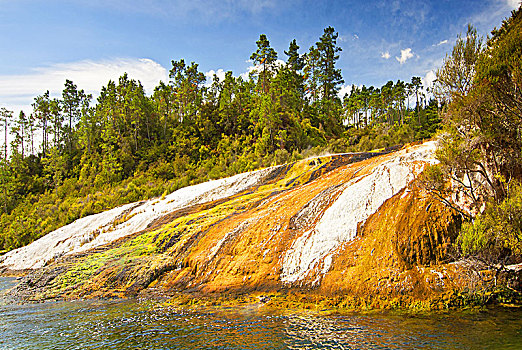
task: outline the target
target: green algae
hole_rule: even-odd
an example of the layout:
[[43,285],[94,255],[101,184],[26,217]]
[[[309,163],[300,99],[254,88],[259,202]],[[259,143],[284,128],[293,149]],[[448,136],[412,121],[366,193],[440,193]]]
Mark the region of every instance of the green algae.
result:
[[[157,229],[140,234],[130,239],[123,241],[120,246],[111,248],[105,251],[94,253],[78,259],[70,266],[66,272],[58,276],[53,282],[46,295],[59,295],[85,283],[105,270],[111,268],[121,272],[126,267],[139,268],[140,265],[150,265],[151,261],[162,260],[162,251],[169,255],[174,255],[185,247],[188,241],[196,235],[207,230],[225,218],[238,214],[252,208],[255,204],[265,200],[282,188],[288,188],[289,179],[292,181],[291,187],[296,187],[308,180],[311,173],[321,166],[321,162],[315,162],[311,166],[309,162],[302,161],[293,164],[283,177],[277,180],[260,186],[251,192],[244,192],[231,197],[224,203],[215,206],[209,209],[195,212],[177,218]],[[174,239],[174,244],[169,243]]]
[[[174,269],[192,267],[187,257],[198,243],[197,238],[225,220],[254,209],[260,204],[269,201],[277,201],[282,191],[296,188],[313,180],[318,171],[326,173],[328,163],[333,157],[297,162],[285,167],[283,172],[266,182],[243,192],[213,203],[195,206],[180,215],[153,228],[112,243],[102,251],[96,251],[76,258],[67,265],[66,271],[58,275],[45,291],[39,294],[39,298],[104,297],[109,296],[124,297],[142,292],[161,278],[162,274]],[[341,312],[383,310],[406,310],[410,312],[427,312],[435,310],[446,310],[454,308],[474,308],[491,303],[521,304],[520,298],[508,297],[505,291],[490,291],[478,293],[467,293],[450,291],[443,294],[426,296],[390,295],[383,294],[353,295],[349,294],[329,296],[313,293],[291,292],[287,293],[217,294],[213,295],[189,294],[180,294],[173,298],[173,302],[182,305],[229,305],[254,303],[267,307],[282,309],[312,310],[320,312]]]
[[388,296],[384,295],[354,295],[350,294],[335,296],[327,296],[319,294],[292,291],[264,293],[260,292],[246,293],[212,293],[208,294],[179,292],[169,297],[164,303],[168,305],[198,309],[209,307],[218,307],[222,308],[249,305],[254,305],[273,310],[299,312],[312,312],[324,314],[373,313],[392,312],[398,314],[420,314],[441,313],[458,310],[472,312],[477,312],[496,307],[507,308],[522,308],[522,299],[510,299],[511,304],[501,302],[508,294],[505,289],[500,289],[495,292],[495,298],[489,300],[486,304],[480,297],[480,293],[464,293],[456,291],[451,291],[441,296],[421,300],[405,295]]

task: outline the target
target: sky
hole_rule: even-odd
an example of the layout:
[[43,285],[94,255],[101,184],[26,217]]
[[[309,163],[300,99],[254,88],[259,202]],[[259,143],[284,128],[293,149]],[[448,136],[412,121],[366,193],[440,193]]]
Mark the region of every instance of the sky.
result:
[[520,0],[333,0],[329,1],[311,0],[142,0],[0,0],[0,106],[18,113],[21,109],[30,114],[33,98],[49,90],[52,96],[60,97],[66,79],[70,79],[82,89],[96,97],[109,80],[115,80],[125,72],[132,78],[141,81],[147,93],[151,93],[160,80],[167,81],[172,60],[194,61],[208,77],[231,70],[236,77],[252,69],[250,58],[260,34],[266,34],[280,59],[286,60],[284,53],[292,39],[296,39],[302,54],[318,41],[325,27],[332,26],[339,33],[338,44],[342,49],[337,65],[342,71],[345,82],[340,94],[346,93],[352,84],[380,87],[390,80],[410,81],[412,76],[420,76],[426,86],[433,81],[435,72],[451,49],[459,33],[465,33],[468,23],[473,24],[481,35],[486,36],[520,5]]

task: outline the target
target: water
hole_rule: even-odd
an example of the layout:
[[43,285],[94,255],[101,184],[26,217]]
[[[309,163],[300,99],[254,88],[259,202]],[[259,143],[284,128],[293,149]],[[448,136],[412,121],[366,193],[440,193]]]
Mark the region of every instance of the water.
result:
[[[522,349],[522,311],[498,309],[480,313],[465,313],[461,312],[428,315],[358,314],[335,316],[327,316],[314,313],[272,312],[253,306],[222,309],[209,309],[199,312],[178,309],[159,302],[127,301],[91,301],[57,302],[39,304],[9,305],[0,300],[0,349],[192,349]],[[0,291],[14,284],[14,279],[0,278]]]

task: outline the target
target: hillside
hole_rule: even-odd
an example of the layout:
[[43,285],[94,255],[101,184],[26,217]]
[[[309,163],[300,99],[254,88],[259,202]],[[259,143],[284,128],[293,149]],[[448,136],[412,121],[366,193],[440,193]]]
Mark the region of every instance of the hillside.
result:
[[127,205],[79,220],[0,258],[0,266],[10,270],[36,269],[23,279],[15,293],[29,299],[156,295],[172,295],[176,292],[223,293],[300,291],[328,297],[339,295],[384,296],[386,300],[407,296],[408,300],[434,300],[475,283],[474,288],[484,281],[467,279],[463,263],[448,264],[448,249],[458,233],[461,217],[420,189],[416,179],[426,165],[436,163],[434,157],[435,141],[409,146],[389,154],[370,153],[333,155],[309,159],[181,189],[164,197]]
[[[418,101],[414,109],[408,105],[413,91],[417,97],[420,79],[414,77],[411,84],[389,82],[380,89],[355,88],[341,101],[337,94],[339,72],[333,69],[318,94],[307,88],[308,68],[294,64],[301,58],[294,41],[287,65],[250,75],[248,82],[227,72],[224,82],[216,78],[209,88],[194,62],[173,61],[169,85],[162,84],[147,98],[140,83],[125,76],[103,88],[95,108],[88,108],[91,99],[67,80],[62,100],[49,100],[49,94],[35,98],[36,115],[28,119],[20,112],[12,157],[2,162],[3,209],[0,226],[0,273],[27,275],[12,293],[23,299],[184,295],[238,296],[245,292],[264,293],[263,301],[282,296],[279,303],[316,301],[359,307],[417,306],[442,308],[456,305],[522,302],[522,231],[521,44],[522,11],[518,8],[485,43],[471,24],[465,36],[458,36],[454,48],[437,71],[432,101]],[[51,118],[49,106],[53,106],[54,132],[41,123],[44,140],[39,154],[22,130],[33,130],[35,118]],[[335,53],[337,33],[329,26],[321,38]],[[429,138],[437,132],[436,141],[411,144],[393,152],[387,146]],[[64,124],[62,109],[73,94],[78,99],[69,107],[69,124]],[[256,56],[270,44],[261,34]],[[345,153],[379,148],[384,152]],[[303,159],[327,151],[334,155]]]
[[[317,43],[321,48],[312,48],[309,54],[301,52],[295,40],[290,43],[286,63],[281,65],[265,34],[260,35],[254,61],[258,68],[247,77],[234,76],[231,70],[222,77],[206,77],[195,62],[188,63],[183,59],[173,60],[168,79],[146,93],[142,83],[125,73],[115,81],[109,80],[95,99],[70,80],[66,80],[60,97],[49,91],[35,97],[32,112],[22,110],[18,115],[0,106],[0,118],[5,121],[4,136],[3,155],[0,160],[0,254],[22,247],[47,234],[78,219],[141,200],[146,200],[187,186],[303,159],[318,154],[368,151],[429,138],[441,127],[440,106],[434,99],[418,99],[423,88],[419,77],[412,77],[412,83],[400,80],[388,82],[381,87],[354,86],[344,97],[340,95],[340,71],[335,68],[338,57],[327,54],[339,50],[336,31],[328,26]],[[315,57],[312,61],[304,62],[311,54]],[[320,66],[318,60],[329,64]]]

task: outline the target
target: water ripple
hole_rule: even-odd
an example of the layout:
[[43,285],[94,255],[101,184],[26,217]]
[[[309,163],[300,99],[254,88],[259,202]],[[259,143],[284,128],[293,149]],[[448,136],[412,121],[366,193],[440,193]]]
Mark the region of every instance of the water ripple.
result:
[[[253,307],[243,307],[195,312],[177,309],[158,302],[127,301],[91,301],[59,302],[25,305],[12,305],[0,304],[0,350],[21,349],[82,349],[306,349],[522,349],[522,311],[495,310],[485,313],[453,313],[441,315],[410,316],[377,314],[363,315],[327,316],[311,313],[266,312]],[[8,285],[5,279],[0,278],[0,287]]]

